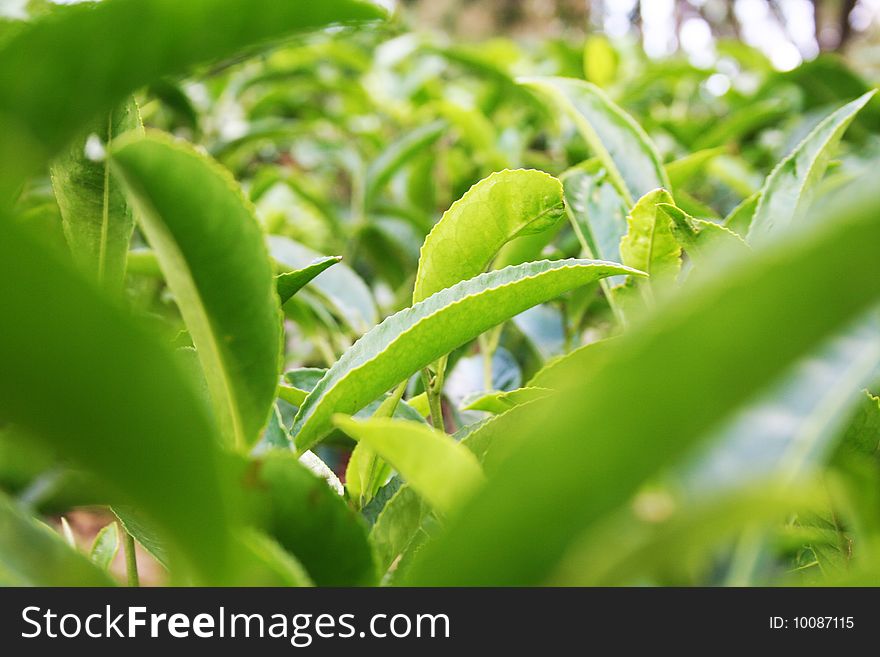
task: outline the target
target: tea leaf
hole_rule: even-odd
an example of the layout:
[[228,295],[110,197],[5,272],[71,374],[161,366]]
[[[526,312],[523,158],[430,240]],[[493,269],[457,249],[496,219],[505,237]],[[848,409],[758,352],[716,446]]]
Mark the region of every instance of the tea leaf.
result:
[[763,477],[777,477],[784,481],[792,481],[810,474],[817,465],[825,461],[859,400],[861,390],[880,377],[880,322],[874,310],[786,371],[782,378],[744,409],[719,427],[708,448],[700,452],[689,466],[684,482],[690,490],[709,491],[733,488]]
[[627,217],[628,231],[621,241],[620,250],[623,263],[646,272],[651,278],[651,282],[674,279],[681,267],[681,249],[673,231],[673,224],[668,215],[659,209],[659,204],[672,204],[672,198],[668,192],[662,189],[657,189],[640,198]]
[[312,263],[302,268],[282,273],[275,277],[276,287],[279,297],[281,305],[285,303],[301,289],[321,273],[342,260],[341,256],[328,256],[318,258]]
[[699,176],[710,162],[727,151],[726,147],[718,147],[708,149],[698,150],[665,165],[666,172],[673,190],[677,190],[685,185],[692,179]]
[[[627,231],[626,208],[621,197],[612,184],[607,181],[607,173],[598,161],[591,160],[571,168],[562,175],[567,214],[585,256],[616,262],[620,262],[620,243]],[[614,312],[622,319],[613,291],[615,285],[621,285],[625,280],[625,276],[603,278],[599,283]]]
[[439,138],[448,127],[445,121],[439,120],[419,127],[406,134],[397,141],[388,146],[368,167],[366,174],[364,197],[364,202],[368,206],[372,203],[397,171],[416,155],[419,155]]
[[492,174],[474,185],[446,211],[427,236],[421,249],[413,296],[414,304],[439,291],[484,272],[501,247],[516,237],[543,232],[557,223],[563,216],[564,207],[561,183],[550,175],[536,170],[506,170]]
[[0,120],[5,138],[0,145],[0,195],[5,198],[23,180],[67,144],[92,121],[139,88],[163,77],[186,72],[196,65],[221,59],[253,44],[265,42],[295,31],[319,28],[332,23],[350,23],[384,17],[384,11],[373,4],[356,0],[330,0],[321,3],[279,2],[272,0],[188,0],[185,4],[174,0],[118,0],[107,3],[85,3],[23,25],[0,42]]
[[463,410],[478,410],[498,414],[523,403],[546,396],[552,391],[545,388],[533,387],[523,387],[508,391],[494,391],[473,399],[463,406]]
[[368,445],[401,474],[410,486],[430,503],[434,509],[445,515],[455,510],[477,490],[483,482],[482,471],[474,455],[446,434],[424,424],[385,418],[372,418],[368,420],[355,420],[343,415],[334,415],[334,424],[353,438]]
[[354,344],[328,371],[299,409],[292,430],[298,451],[307,450],[328,433],[332,427],[330,417],[335,413],[353,413],[407,377],[492,327],[537,304],[556,297],[568,290],[613,274],[628,273],[638,275],[636,270],[612,263],[584,260],[564,260],[555,262],[543,261],[516,266],[483,274],[448,288],[388,318]]
[[431,512],[429,505],[409,485],[402,485],[387,502],[377,518],[369,537],[376,552],[380,571],[384,573],[399,556],[403,554],[412,543],[424,520]]
[[817,125],[804,140],[783,160],[774,168],[765,181],[748,233],[748,242],[763,240],[769,235],[785,227],[807,207],[814,194],[816,186],[824,175],[833,150],[856,115],[877,92],[872,90],[834,112]]
[[693,218],[682,210],[673,205],[665,203],[659,203],[657,207],[672,221],[673,233],[680,244],[693,259],[703,259],[715,249],[719,248],[742,249],[748,248],[745,242],[733,231],[715,222]]
[[121,289],[126,266],[126,257],[135,220],[117,181],[111,177],[109,157],[87,154],[92,138],[99,139],[97,147],[107,149],[117,137],[132,130],[143,131],[137,106],[132,98],[127,103],[112,111],[95,125],[94,134],[89,133],[74,141],[59,158],[54,161],[51,169],[53,186],[63,220],[63,225],[67,241],[76,260],[110,290],[117,292]]
[[280,367],[281,335],[280,311],[271,267],[259,225],[230,175],[204,156],[165,137],[152,134],[147,137],[125,140],[112,151],[113,167],[124,184],[186,322],[206,378],[214,410],[227,443],[241,449],[253,445],[266,422],[274,399]]
[[736,206],[724,220],[722,225],[732,231],[741,236],[747,235],[753,219],[754,214],[761,197],[761,192],[759,191],[751,195]]
[[[340,262],[312,281],[312,286],[322,298],[328,302],[340,317],[346,321],[352,329],[361,334],[373,327],[378,322],[378,312],[369,289],[360,276],[344,263]],[[268,247],[273,258],[283,266],[293,269],[303,269],[316,261],[326,257],[288,238],[281,236],[271,235],[267,237]]]
[[[576,535],[625,502],[639,484],[706,437],[717,422],[750,400],[753,389],[769,384],[790,365],[880,299],[880,279],[871,275],[876,265],[875,245],[880,238],[880,218],[875,211],[880,191],[867,185],[838,201],[829,221],[784,236],[786,249],[768,247],[735,259],[709,278],[694,279],[661,309],[610,345],[605,357],[590,374],[556,396],[532,402],[533,412],[515,431],[524,441],[476,497],[451,521],[449,530],[424,547],[406,582],[414,584],[524,584],[542,581]],[[840,295],[838,277],[829,277],[816,262],[833,261],[850,284],[847,295]],[[736,317],[750,316],[751,322],[737,322],[736,349],[730,349],[728,329]],[[619,400],[636,397],[640,400],[620,413]],[[786,331],[767,331],[766,326],[786,326]],[[584,427],[592,428],[589,441],[584,441]],[[537,533],[541,538],[539,545],[527,538]],[[501,416],[499,420],[526,407],[520,406]],[[495,547],[505,545],[503,559]]]
[[119,549],[119,541],[118,526],[116,522],[111,522],[99,531],[94,540],[89,556],[93,563],[103,570],[108,570]]
[[615,104],[596,86],[580,80],[556,77],[522,79],[520,83],[546,95],[559,110],[570,118],[596,155],[607,169],[611,180],[629,207],[638,199],[656,188],[669,188],[670,184],[656,149],[645,132],[631,117]]
[[[188,557],[188,564],[202,581],[220,581],[229,570],[231,552],[230,533],[235,521],[223,482],[223,470],[215,430],[178,360],[151,332],[102,295],[56,254],[39,245],[16,222],[0,221],[0,294],[7,310],[0,315],[0,362],[0,407],[2,415],[112,487],[114,502],[130,502],[155,521],[178,555]],[[59,371],[76,373],[75,386],[68,377],[45,374]],[[46,413],[46,398],[53,399],[53,412]]]
[[783,117],[788,109],[787,104],[784,100],[777,98],[771,98],[747,106],[718,122],[696,140],[693,145],[693,149],[707,149],[722,146],[728,143],[733,142]]
[[114,582],[107,574],[74,549],[52,529],[25,514],[12,500],[0,492],[0,582],[5,586],[113,586]]
[[258,524],[302,564],[316,584],[320,586],[349,586],[374,584],[376,577],[371,549],[368,544],[366,527],[360,518],[348,508],[341,496],[331,489],[324,480],[311,472],[290,453],[273,451],[249,463],[242,474],[242,484],[247,492]]

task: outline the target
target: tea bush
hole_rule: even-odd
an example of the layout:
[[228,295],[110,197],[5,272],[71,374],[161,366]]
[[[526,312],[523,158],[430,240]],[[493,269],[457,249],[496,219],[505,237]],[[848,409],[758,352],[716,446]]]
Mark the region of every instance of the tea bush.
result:
[[[138,583],[135,542],[154,582],[209,585],[856,584],[880,577],[880,417],[879,214],[880,105],[872,85],[827,54],[784,74],[743,44],[724,43],[714,66],[699,69],[678,58],[651,60],[594,35],[583,42],[455,44],[407,29],[399,19],[364,1],[109,0],[61,7],[33,1],[29,20],[0,22],[0,583],[16,585],[111,585],[121,578],[110,566],[123,545],[129,584]],[[68,519],[81,512],[107,525],[98,532],[72,531]],[[726,92],[707,81],[723,76]]]

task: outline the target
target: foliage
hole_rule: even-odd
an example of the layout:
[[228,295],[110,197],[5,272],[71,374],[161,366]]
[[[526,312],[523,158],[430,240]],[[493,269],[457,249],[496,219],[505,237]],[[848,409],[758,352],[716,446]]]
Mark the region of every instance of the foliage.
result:
[[[866,581],[879,575],[880,314],[878,189],[872,179],[880,154],[879,102],[870,83],[827,55],[783,75],[746,47],[726,48],[704,69],[679,59],[652,60],[596,35],[579,44],[519,44],[499,38],[482,48],[418,34],[367,1],[107,0],[68,7],[43,6],[29,19],[1,24],[0,46],[0,299],[0,584],[109,586],[117,553],[128,555],[129,582],[136,581],[133,540],[154,557],[160,583],[226,585],[836,584]],[[83,509],[109,520],[83,552],[50,526],[56,516]],[[839,71],[849,83],[816,87],[814,70]]]

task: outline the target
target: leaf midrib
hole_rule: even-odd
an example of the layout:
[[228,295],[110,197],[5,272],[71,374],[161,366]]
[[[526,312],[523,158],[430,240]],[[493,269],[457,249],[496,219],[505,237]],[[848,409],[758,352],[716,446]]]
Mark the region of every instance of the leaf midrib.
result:
[[657,229],[657,219],[658,209],[655,203],[653,210],[653,219],[651,225],[651,229],[649,233],[648,254],[647,262],[645,264],[645,271],[649,277],[652,275],[652,266],[656,233]]
[[[110,172],[110,159],[109,154],[105,154],[104,161],[104,173],[102,201],[102,219],[98,258],[98,280],[103,283],[105,278],[106,258],[109,236]],[[107,124],[105,146],[105,153],[109,153],[112,141],[113,111],[111,110],[108,115]]]

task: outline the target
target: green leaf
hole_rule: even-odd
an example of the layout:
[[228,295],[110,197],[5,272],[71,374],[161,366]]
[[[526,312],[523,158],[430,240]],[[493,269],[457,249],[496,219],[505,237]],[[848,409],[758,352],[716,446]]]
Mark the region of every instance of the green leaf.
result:
[[426,393],[422,392],[408,400],[408,403],[413,410],[417,412],[420,416],[424,418],[428,417],[430,413],[430,409]]
[[846,130],[857,114],[877,92],[872,90],[834,112],[817,125],[803,141],[783,160],[774,168],[765,181],[748,233],[748,242],[755,242],[765,239],[771,234],[785,227],[807,207],[815,192],[816,187],[823,177],[833,152]]
[[464,406],[462,410],[476,410],[499,414],[523,403],[546,396],[552,391],[545,388],[531,387],[523,387],[508,391],[495,391],[485,394],[470,401]]
[[755,131],[784,117],[789,108],[788,103],[777,98],[773,98],[748,105],[716,123],[706,132],[696,139],[693,145],[693,150],[707,149],[737,142]]
[[122,529],[135,539],[157,562],[167,569],[171,566],[166,542],[162,539],[160,531],[136,509],[130,506],[117,504],[113,506],[111,510],[122,525]]
[[86,3],[26,24],[0,43],[0,120],[5,138],[0,145],[0,196],[6,199],[12,190],[87,127],[88,123],[123,100],[127,95],[157,79],[190,71],[194,66],[227,57],[248,46],[269,41],[295,31],[315,29],[333,23],[347,23],[382,18],[386,13],[374,4],[352,0],[329,0],[321,3],[279,2],[272,0],[189,0],[184,3],[173,0],[117,0],[106,3]]
[[280,370],[281,336],[280,310],[271,267],[260,227],[230,174],[202,155],[161,135],[152,134],[147,137],[124,140],[112,152],[114,172],[120,177],[136,210],[144,232],[154,250],[195,345],[219,425],[228,444],[240,449],[253,445],[266,422],[274,399]]
[[285,303],[301,289],[321,273],[342,260],[342,256],[328,256],[318,258],[313,262],[302,268],[282,273],[275,277],[276,287],[280,300],[281,306]]
[[677,276],[681,267],[681,249],[673,230],[673,224],[668,215],[657,208],[659,204],[673,204],[672,196],[665,190],[657,189],[641,197],[627,217],[628,231],[621,241],[620,250],[623,263],[647,273],[651,278],[651,282],[670,280]]
[[[311,285],[318,293],[349,326],[359,334],[365,333],[378,322],[378,312],[370,290],[358,274],[344,263],[340,263],[325,272],[321,277],[313,280]],[[292,269],[303,269],[324,256],[286,237],[272,235],[267,237],[269,249],[273,258],[283,266]]]
[[[601,361],[560,394],[530,403],[532,412],[510,430],[524,442],[455,518],[446,532],[424,547],[406,582],[413,585],[532,584],[543,581],[575,537],[630,499],[637,487],[708,437],[716,423],[749,402],[754,390],[767,385],[804,355],[880,300],[880,279],[872,274],[876,268],[876,245],[880,239],[880,190],[869,180],[826,209],[825,221],[804,224],[809,228],[779,236],[786,248],[775,244],[732,260],[712,276],[690,279],[681,291],[648,319],[612,342]],[[821,262],[835,262],[835,276],[829,276]],[[737,326],[736,347],[731,349],[729,329]],[[839,294],[841,277],[849,282],[846,295]],[[495,419],[501,420],[526,407],[518,407]],[[638,400],[622,409],[621,400]]]
[[845,453],[850,451],[869,456],[875,457],[880,449],[880,397],[874,395],[866,390],[857,403],[857,407],[851,418],[841,441],[840,452]]
[[[521,403],[505,412],[464,428],[455,435],[460,438],[462,444],[473,453],[481,464],[488,478],[493,478],[503,464],[528,438],[515,428],[524,421],[530,421],[534,407],[534,400]],[[535,399],[542,398],[536,395]]]
[[292,386],[306,392],[310,392],[326,373],[327,368],[308,367],[292,369],[284,373],[284,380]]
[[657,207],[672,221],[673,234],[689,256],[695,259],[704,259],[716,249],[748,249],[747,245],[736,233],[721,225],[711,221],[696,219],[674,205],[660,202]]
[[[158,526],[177,556],[188,556],[188,564],[201,581],[220,582],[231,564],[231,532],[235,522],[227,492],[215,429],[179,361],[149,330],[104,296],[59,255],[43,247],[7,217],[0,217],[0,294],[5,310],[0,316],[0,414],[112,488],[111,503],[133,503]],[[46,399],[52,399],[52,412],[47,412]],[[50,372],[66,372],[66,376],[51,376]]]
[[496,126],[478,108],[465,106],[450,100],[443,99],[433,102],[429,108],[448,121],[453,129],[460,135],[461,140],[471,147],[474,157],[489,170],[501,170],[507,168],[508,157],[498,148],[498,136]]
[[74,141],[59,158],[54,161],[51,169],[52,183],[62,216],[64,231],[72,253],[81,266],[109,289],[118,292],[122,286],[129,243],[134,226],[134,218],[118,183],[110,176],[110,161],[105,155],[87,153],[89,147],[108,149],[117,137],[131,130],[143,131],[137,106],[132,98],[102,118],[90,131]]
[[371,527],[375,525],[376,520],[386,505],[399,489],[405,485],[402,479],[399,475],[392,475],[385,484],[381,486],[371,501],[361,509],[361,516],[369,523]]
[[[779,522],[793,513],[817,506],[821,496],[814,487],[765,484],[761,486],[698,500],[695,504],[674,510],[671,516],[660,521],[635,522],[630,518],[621,519],[585,536],[570,550],[549,583],[570,586],[638,586],[647,583],[687,586],[696,584],[695,570],[708,570],[713,564],[711,560],[742,528]],[[608,544],[613,540],[616,549],[608,550]]]
[[118,551],[119,546],[118,523],[112,522],[100,530],[96,536],[90,551],[90,559],[100,568],[105,571],[108,570]]
[[501,98],[498,97],[508,97],[511,102],[540,112],[544,111],[543,107],[532,95],[516,82],[509,72],[509,60],[503,57],[511,52],[500,43],[497,51],[485,48],[485,43],[478,46],[456,44],[446,47],[428,46],[425,50],[430,53],[435,53],[478,77],[494,83],[496,87],[491,99],[483,104],[483,111],[490,114]]
[[[346,487],[351,498],[356,501],[358,508],[363,509],[370,501],[391,474],[389,466],[383,461],[367,443],[358,442],[350,455],[345,474]],[[406,382],[403,382],[389,395],[381,402],[372,417],[379,418],[393,417],[403,403],[401,399],[406,387]]]
[[4,586],[113,586],[114,582],[107,574],[74,549],[52,529],[25,514],[12,500],[0,492],[0,583]]
[[398,557],[402,555],[413,542],[414,537],[419,531],[425,519],[431,512],[429,505],[409,485],[402,485],[388,501],[378,516],[369,536],[376,553],[380,572],[386,572]]
[[349,586],[374,584],[376,577],[371,549],[368,543],[366,526],[325,481],[311,472],[290,453],[272,451],[248,463],[242,475],[242,483],[249,496],[253,516],[261,527],[300,562],[318,586]]
[[[607,172],[597,160],[589,160],[566,171],[562,176],[567,214],[585,256],[616,262],[620,262],[620,243],[627,230],[626,208],[621,197],[612,184],[607,181]],[[624,283],[625,277],[619,276],[602,279],[599,283],[612,309],[619,319],[623,319],[613,291],[614,286]]]
[[656,149],[645,132],[629,115],[616,105],[596,86],[580,80],[556,77],[522,79],[520,83],[546,95],[559,110],[570,118],[596,155],[607,169],[610,179],[622,196],[627,206],[632,206],[635,200],[658,188],[669,188],[670,184]]
[[246,565],[251,566],[253,570],[244,574],[241,579],[249,586],[266,586],[309,587],[314,585],[308,573],[301,563],[289,552],[284,549],[277,541],[262,532],[248,528],[241,535],[240,540],[246,556],[251,561]]
[[673,190],[677,190],[687,184],[693,178],[701,175],[710,162],[727,151],[724,146],[696,151],[665,165],[665,169]]
[[[254,450],[255,453],[259,453],[265,449],[280,449],[289,450],[291,447],[291,440],[287,429],[284,423],[279,405],[277,403],[273,405],[268,424],[264,430],[260,441]],[[286,387],[284,386],[279,386],[279,398],[283,399],[282,392]],[[307,394],[303,392],[303,397]]]
[[332,429],[330,418],[334,413],[353,413],[417,371],[489,329],[530,307],[554,298],[566,291],[609,275],[625,273],[638,274],[635,270],[611,263],[574,259],[551,262],[543,261],[516,266],[483,274],[450,287],[386,319],[352,346],[328,371],[299,409],[291,431],[299,452],[309,449]]
[[753,219],[759,201],[761,197],[761,192],[759,191],[745,199],[733,209],[723,222],[724,227],[729,229],[741,236],[747,235]]
[[355,420],[340,414],[333,417],[334,424],[353,438],[368,445],[401,474],[410,486],[441,514],[448,515],[461,506],[483,483],[482,471],[474,455],[448,435],[425,424],[384,418],[372,418],[368,420]]
[[367,443],[357,443],[351,453],[345,471],[345,487],[356,508],[363,509],[372,499],[391,474],[391,468],[375,452]]
[[419,302],[439,291],[484,272],[501,247],[516,237],[543,232],[558,223],[564,215],[562,184],[556,179],[541,171],[520,169],[497,172],[477,183],[447,210],[425,239],[421,251],[412,302]]
[[772,387],[761,394],[746,408],[717,428],[708,448],[697,455],[685,476],[686,486],[699,493],[735,487],[762,477],[777,477],[786,482],[808,476],[814,468],[825,461],[859,400],[861,390],[880,377],[880,322],[872,311],[790,368]]
[[365,206],[369,207],[398,170],[414,157],[421,154],[438,139],[447,130],[447,123],[442,120],[437,120],[414,129],[387,147],[370,164],[367,170],[364,191]]
[[308,395],[308,391],[303,390],[293,386],[287,385],[283,383],[279,385],[278,393],[278,397],[283,400],[294,406],[299,407]]
[[568,386],[572,381],[576,380],[578,373],[586,373],[597,366],[600,360],[606,356],[608,348],[613,343],[613,339],[606,339],[583,345],[564,355],[550,361],[533,375],[526,385],[533,388],[541,388],[558,390]]

